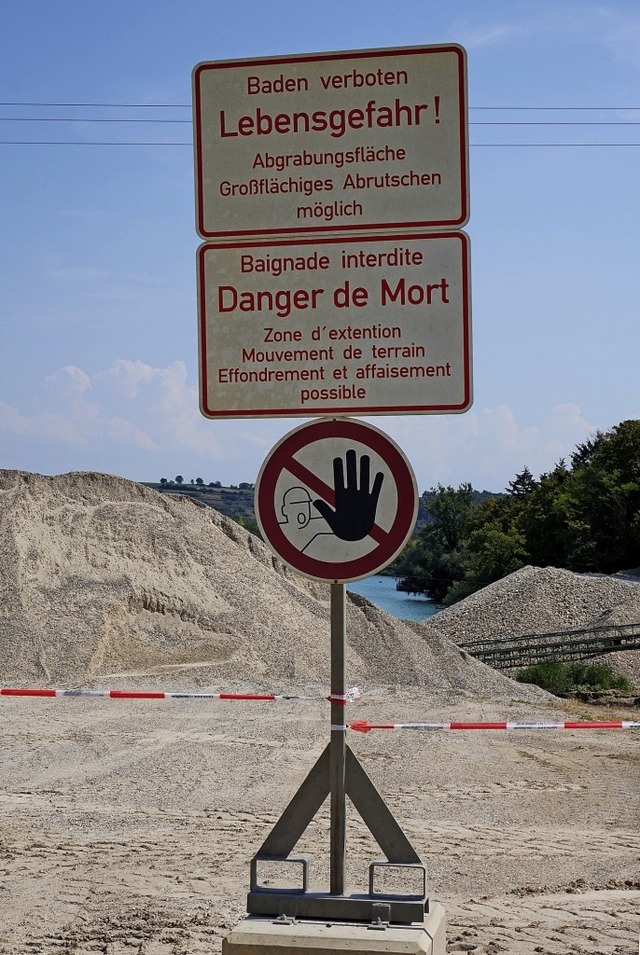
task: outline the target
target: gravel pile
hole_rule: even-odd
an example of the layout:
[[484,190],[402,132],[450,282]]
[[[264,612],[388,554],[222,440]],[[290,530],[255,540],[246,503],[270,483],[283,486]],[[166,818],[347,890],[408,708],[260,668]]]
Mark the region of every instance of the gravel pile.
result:
[[570,571],[548,567],[542,568],[527,566],[479,591],[431,618],[423,626],[426,631],[440,634],[460,643],[483,639],[523,635],[615,623],[640,622],[640,586],[635,582],[621,578],[577,574]]
[[[185,497],[161,495],[134,482],[98,473],[74,473],[51,477],[16,471],[0,471],[0,684],[75,686],[97,682],[162,684],[164,688],[248,685],[261,689],[287,692],[311,685],[327,687],[329,679],[329,586],[309,581],[282,565],[257,538],[214,510]],[[482,699],[524,698],[531,691],[458,650],[457,644],[488,637],[512,636],[610,623],[640,622],[640,584],[627,579],[577,575],[560,569],[526,567],[418,625],[394,619],[355,593],[347,596],[347,669],[349,682],[364,686],[423,686],[442,700],[467,694]],[[638,653],[612,654],[607,661],[626,672],[635,670]]]
[[[436,635],[459,644],[482,639],[520,637],[532,634],[617,624],[640,623],[640,579],[633,575],[598,576],[578,574],[562,569],[527,566],[481,590],[430,618],[418,628],[431,641]],[[597,659],[628,675],[640,685],[640,650],[605,655]]]
[[[308,581],[284,567],[259,540],[224,516],[185,497],[159,494],[131,481],[96,473],[73,473],[50,477],[18,471],[0,471],[0,685],[137,685],[161,685],[165,689],[248,686],[265,691],[290,692],[312,684],[328,690],[330,637],[329,586]],[[349,682],[360,686],[423,686],[433,698],[450,699],[463,694],[486,699],[540,699],[538,694],[473,659],[437,632],[423,635],[355,595],[350,595],[347,617],[347,672]]]

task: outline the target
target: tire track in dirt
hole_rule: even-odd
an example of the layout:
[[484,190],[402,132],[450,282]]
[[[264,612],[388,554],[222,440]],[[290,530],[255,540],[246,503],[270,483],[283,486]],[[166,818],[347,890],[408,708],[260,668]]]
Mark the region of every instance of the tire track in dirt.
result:
[[554,955],[584,955],[591,952],[600,955],[629,955],[636,950],[640,925],[640,890],[636,888],[566,893],[542,893],[530,899],[520,900],[514,905],[513,896],[485,897],[463,901],[453,899],[445,903],[448,920],[449,952],[494,953],[503,952],[512,953],[516,944],[518,951]]

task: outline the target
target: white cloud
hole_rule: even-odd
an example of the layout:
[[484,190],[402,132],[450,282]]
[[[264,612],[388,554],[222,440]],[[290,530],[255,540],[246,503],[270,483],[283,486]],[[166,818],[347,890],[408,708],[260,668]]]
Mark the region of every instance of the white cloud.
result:
[[73,365],[64,366],[64,367],[54,374],[45,378],[45,386],[51,390],[54,394],[58,394],[70,396],[71,394],[79,395],[87,393],[91,387],[91,379],[83,370]]
[[20,412],[18,409],[0,401],[0,435],[4,435],[3,448],[5,456],[9,456],[10,445],[12,437],[27,439],[37,443],[42,441],[63,443],[69,446],[83,443],[85,439],[83,429],[79,428],[77,422],[69,415],[61,415],[46,411],[40,412],[30,416]]
[[[6,447],[29,444],[26,460],[38,459],[37,469],[49,473],[52,454],[59,461],[68,449],[69,469],[103,469],[144,480],[159,476],[158,469],[200,472],[206,479],[223,478],[228,484],[255,478],[262,462],[272,447],[285,433],[304,420],[281,419],[229,421],[206,421],[199,412],[197,386],[189,381],[185,362],[178,361],[159,369],[144,362],[120,359],[92,376],[72,364],[47,377],[35,398],[35,409],[31,414],[0,401],[0,434]],[[526,464],[537,477],[571,452],[601,425],[586,421],[575,404],[564,404],[541,411],[536,423],[522,423],[510,407],[503,404],[492,408],[474,408],[462,416],[377,417],[366,419],[395,439],[411,462],[421,491],[439,483],[457,485],[468,480],[478,489],[501,490]],[[17,468],[22,466],[15,453],[7,455]],[[76,457],[79,447],[84,457]]]
[[439,483],[456,486],[468,480],[478,489],[501,491],[513,477],[526,466],[537,476],[552,469],[561,457],[568,459],[575,446],[597,430],[597,426],[585,420],[577,406],[566,404],[551,408],[536,425],[523,425],[517,419],[513,410],[504,404],[494,408],[474,409],[461,416],[427,416],[415,418],[368,419],[393,437],[405,452],[415,471],[420,490],[424,490]]
[[157,450],[158,446],[150,436],[144,431],[131,422],[118,417],[111,417],[106,426],[106,433],[110,440],[117,444],[126,445],[138,448],[141,450],[152,451]]
[[464,38],[464,46],[467,50],[471,51],[485,47],[503,43],[511,38],[513,34],[513,30],[510,25],[502,24],[497,24],[485,26],[472,26],[468,24],[462,28],[461,34]]
[[616,57],[637,64],[640,60],[640,12],[635,3],[601,3],[597,2],[582,2],[558,4],[548,3],[527,3],[510,11],[509,21],[473,18],[461,18],[456,21],[456,34],[467,49],[472,51],[486,47],[525,42],[544,41],[546,37],[554,41],[563,38],[570,46],[594,40],[607,46]]
[[0,400],[0,432],[4,431],[7,434],[14,434],[27,433],[28,429],[28,420],[14,407]]

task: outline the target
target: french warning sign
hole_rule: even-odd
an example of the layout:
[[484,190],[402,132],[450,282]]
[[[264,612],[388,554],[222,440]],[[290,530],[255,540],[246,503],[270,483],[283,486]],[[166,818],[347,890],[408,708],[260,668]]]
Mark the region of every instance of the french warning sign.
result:
[[469,239],[464,232],[379,236],[303,239],[265,243],[205,243],[198,251],[201,411],[209,418],[444,413],[466,412],[472,403],[469,253]]
[[228,236],[267,236],[405,228],[460,228],[468,219],[468,162],[466,84],[466,55],[463,47],[453,44],[200,63],[193,71],[193,100],[197,230],[204,239]]
[[375,573],[388,565],[403,548],[414,527],[418,508],[418,494],[414,474],[404,454],[390,438],[373,426],[351,419],[322,419],[291,431],[273,448],[263,464],[257,479],[255,494],[256,517],[263,536],[274,552],[289,566],[311,579],[340,583],[359,579]]

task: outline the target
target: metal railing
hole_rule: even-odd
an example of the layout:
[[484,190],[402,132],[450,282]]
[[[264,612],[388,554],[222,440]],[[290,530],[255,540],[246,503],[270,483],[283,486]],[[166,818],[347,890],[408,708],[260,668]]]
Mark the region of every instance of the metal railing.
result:
[[564,661],[578,660],[622,650],[640,649],[640,622],[626,625],[614,625],[505,637],[459,643],[460,648],[496,669],[512,669],[552,660]]

